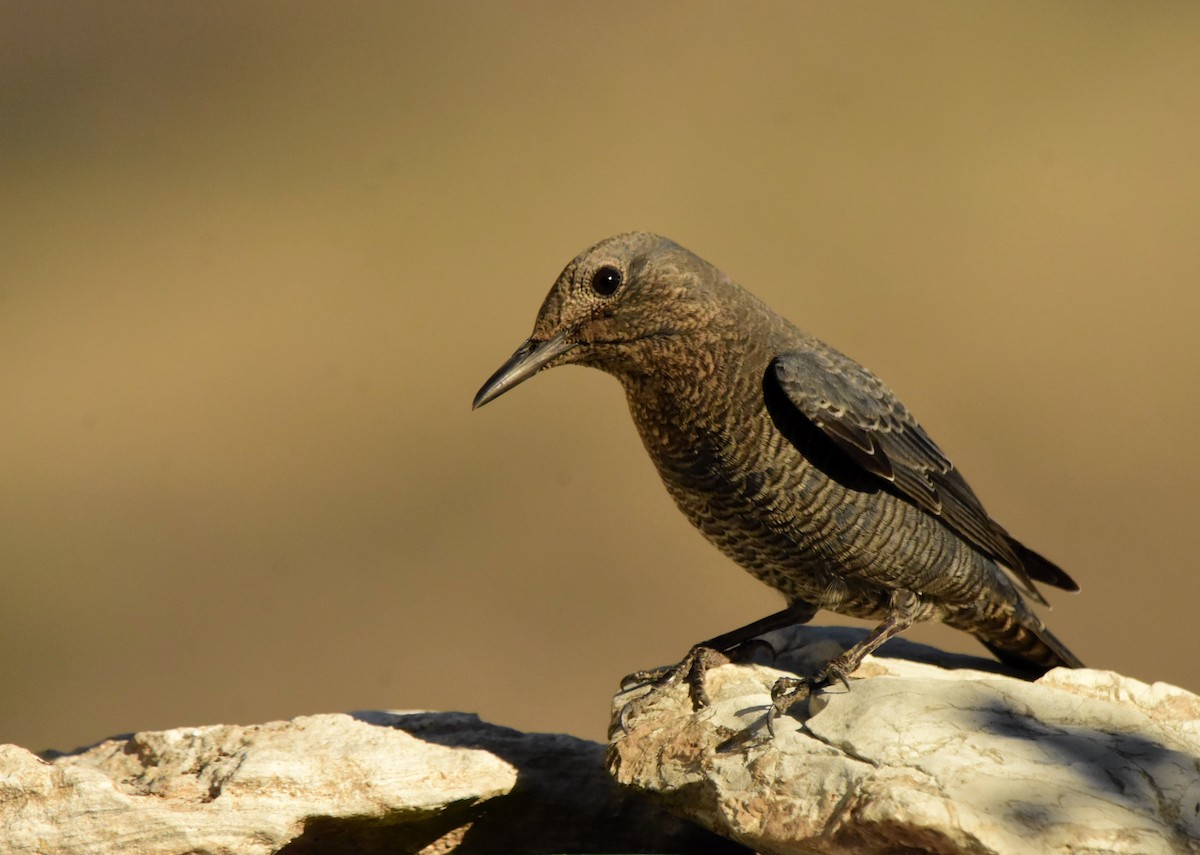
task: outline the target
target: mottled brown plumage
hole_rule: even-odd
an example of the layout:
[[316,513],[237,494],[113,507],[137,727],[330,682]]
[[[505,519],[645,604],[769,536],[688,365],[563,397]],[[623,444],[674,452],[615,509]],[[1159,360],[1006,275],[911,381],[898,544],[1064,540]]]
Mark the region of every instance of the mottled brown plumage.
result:
[[605,240],[576,257],[562,273],[542,305],[532,336],[479,392],[474,406],[482,405],[543,368],[571,363],[597,367],[619,378],[641,437],[675,503],[708,539],[749,572],[785,594],[789,609],[708,643],[728,650],[764,628],[806,620],[819,609],[882,622],[869,639],[837,659],[818,679],[844,678],[867,652],[913,622],[933,618],[973,634],[1005,662],[1037,671],[1060,665],[1079,667],[1082,663],[1048,631],[1024,598],[1045,602],[1034,586],[1035,580],[1071,590],[1078,587],[1060,568],[1020,544],[992,520],[962,476],[881,380],[844,355],[789,323],[714,267],[669,240],[647,233],[630,233]]

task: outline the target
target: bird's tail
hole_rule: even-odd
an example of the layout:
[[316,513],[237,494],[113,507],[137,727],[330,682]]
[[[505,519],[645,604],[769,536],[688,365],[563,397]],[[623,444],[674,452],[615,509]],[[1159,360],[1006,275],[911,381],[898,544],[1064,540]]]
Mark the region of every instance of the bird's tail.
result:
[[[1080,659],[1067,648],[1042,622],[1029,608],[1025,607],[1016,609],[999,609],[987,616],[981,616],[977,613],[959,627],[975,635],[1002,663],[1021,670],[1042,674],[1054,667],[1064,666],[1074,668],[1085,667]],[[954,625],[953,619],[946,622]]]

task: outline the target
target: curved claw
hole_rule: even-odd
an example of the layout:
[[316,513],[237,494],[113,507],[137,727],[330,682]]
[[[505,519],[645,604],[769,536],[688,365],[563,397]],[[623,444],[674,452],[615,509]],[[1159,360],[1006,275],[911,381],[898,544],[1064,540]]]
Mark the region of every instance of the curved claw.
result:
[[628,718],[632,710],[633,702],[630,702],[624,705],[618,717],[619,727],[622,734],[627,735],[629,731],[628,724]]
[[841,668],[831,663],[825,674],[820,677],[820,684],[822,688],[830,686],[835,680],[842,683],[846,690],[850,691],[849,675]]
[[817,687],[813,679],[797,678],[789,678],[785,677],[776,681],[771,691],[772,704],[767,713],[767,727],[772,739],[775,735],[775,722],[779,716],[786,714],[791,707],[809,698]]
[[818,692],[825,690],[838,681],[849,691],[850,687],[848,676],[836,663],[832,663],[816,675],[807,678],[785,677],[776,681],[771,691],[772,704],[767,713],[767,727],[771,736],[775,737],[775,722],[780,716],[784,715],[794,706],[802,702]]
[[678,666],[662,666],[657,668],[643,670],[634,672],[623,677],[620,682],[621,691],[628,691],[642,686],[664,682]]

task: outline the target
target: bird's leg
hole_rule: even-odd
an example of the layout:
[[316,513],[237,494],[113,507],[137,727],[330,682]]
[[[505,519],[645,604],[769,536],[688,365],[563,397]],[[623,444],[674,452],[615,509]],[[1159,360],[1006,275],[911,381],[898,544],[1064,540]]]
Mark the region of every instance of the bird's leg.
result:
[[774,721],[792,707],[808,698],[816,691],[838,682],[850,688],[849,677],[859,666],[862,660],[891,638],[907,629],[916,621],[920,599],[910,591],[896,591],[892,594],[886,619],[860,641],[829,661],[815,676],[802,678],[796,677],[780,678],[771,690],[772,704],[767,717],[768,730],[774,735]]
[[[660,688],[676,684],[682,680],[686,682],[694,710],[700,710],[711,704],[704,685],[705,674],[709,668],[731,661],[729,655],[743,649],[764,633],[787,626],[809,622],[817,610],[815,606],[795,600],[785,609],[695,645],[678,664],[635,672],[621,679],[621,688],[625,691],[648,684],[653,686],[651,693]],[[636,705],[641,708],[644,697],[649,697],[649,693],[625,705],[619,717],[622,731],[627,730],[626,721]]]
[[[773,630],[792,625],[806,623],[815,615],[817,608],[807,603],[794,601],[785,609],[752,622],[744,626],[709,639],[694,646],[679,664],[638,671],[628,675],[621,680],[622,689],[627,690],[643,685],[676,682],[680,676],[695,670],[693,662],[702,648],[728,655],[736,652],[761,635]],[[703,677],[702,671],[697,676]]]
[[736,652],[747,646],[752,642],[759,643],[759,636],[776,629],[799,624],[807,624],[815,615],[819,608],[806,602],[796,600],[789,603],[788,607],[744,626],[702,642],[700,646],[717,650],[728,655]]

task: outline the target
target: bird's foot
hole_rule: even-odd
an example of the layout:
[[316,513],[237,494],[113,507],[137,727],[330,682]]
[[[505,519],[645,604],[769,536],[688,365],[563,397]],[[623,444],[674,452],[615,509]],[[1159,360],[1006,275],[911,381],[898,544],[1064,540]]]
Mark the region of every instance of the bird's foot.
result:
[[773,738],[775,735],[775,723],[778,718],[788,713],[790,709],[806,700],[815,694],[839,682],[850,690],[849,675],[842,663],[835,659],[817,674],[809,677],[784,677],[776,681],[771,691],[772,704],[768,710],[766,722],[768,731]]
[[626,692],[649,684],[649,691],[627,703],[622,709],[617,722],[622,733],[628,733],[628,722],[632,715],[639,713],[649,705],[651,699],[661,691],[683,682],[687,685],[693,709],[697,711],[706,708],[711,703],[704,685],[707,669],[729,662],[728,657],[714,649],[697,645],[676,665],[634,672],[621,679],[621,689]]

